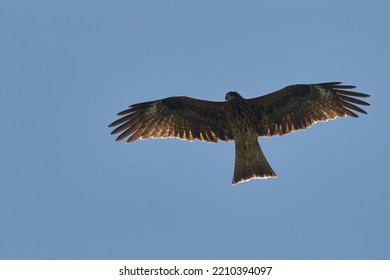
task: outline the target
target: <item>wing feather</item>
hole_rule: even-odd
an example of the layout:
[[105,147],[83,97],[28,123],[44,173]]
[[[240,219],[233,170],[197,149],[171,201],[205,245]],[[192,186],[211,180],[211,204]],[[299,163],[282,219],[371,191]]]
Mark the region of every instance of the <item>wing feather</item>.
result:
[[142,139],[151,138],[166,138],[171,137],[183,139],[191,141],[198,139],[202,141],[217,142],[219,138],[224,141],[232,140],[232,133],[224,120],[222,109],[225,102],[215,102],[185,97],[172,97],[164,99],[135,104],[117,114],[119,116],[123,116],[109,125],[109,127],[116,127],[110,134],[121,133],[115,140],[118,141],[128,138],[126,141],[128,143],[140,138]]
[[259,136],[272,136],[277,134],[282,135],[287,134],[293,131],[309,127],[319,121],[325,121],[339,117],[351,116],[352,117],[359,117],[354,111],[365,114],[368,113],[357,105],[369,106],[370,104],[357,98],[366,98],[371,96],[366,94],[347,90],[356,88],[355,86],[349,85],[343,85],[339,82],[330,82],[332,83],[310,84],[305,84],[289,86],[278,91],[256,98],[248,99],[251,103],[255,105],[255,112],[257,120],[257,131]]
[[345,101],[346,101],[357,104],[367,106],[371,105],[370,104],[364,101],[354,98],[346,96],[344,96],[340,94],[339,93],[339,98]]

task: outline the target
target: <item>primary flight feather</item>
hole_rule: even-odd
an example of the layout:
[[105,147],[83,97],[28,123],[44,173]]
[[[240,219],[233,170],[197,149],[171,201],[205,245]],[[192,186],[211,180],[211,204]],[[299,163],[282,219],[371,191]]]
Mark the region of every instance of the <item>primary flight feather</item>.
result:
[[356,86],[342,85],[339,81],[330,83],[310,84],[301,84],[289,86],[275,92],[255,98],[246,99],[236,92],[231,91],[226,94],[224,102],[215,102],[185,97],[173,97],[131,105],[127,109],[116,114],[122,117],[110,124],[109,127],[116,127],[110,134],[120,133],[116,141],[126,139],[127,143],[140,139],[153,138],[178,138],[192,141],[196,139],[203,141],[213,142],[235,140],[235,165],[232,183],[235,184],[255,178],[267,178],[276,176],[263,153],[258,142],[258,137],[269,137],[275,135],[284,135],[297,130],[309,127],[316,122],[348,116],[358,117],[357,112],[365,114],[367,112],[356,105],[370,106],[367,102],[357,99],[369,97],[369,95],[352,91]]

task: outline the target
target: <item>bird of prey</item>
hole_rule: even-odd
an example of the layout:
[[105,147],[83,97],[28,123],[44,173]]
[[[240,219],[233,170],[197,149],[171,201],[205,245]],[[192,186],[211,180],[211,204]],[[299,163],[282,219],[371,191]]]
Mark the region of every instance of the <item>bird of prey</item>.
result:
[[356,98],[365,98],[371,95],[351,91],[356,86],[344,85],[340,82],[330,82],[328,83],[291,85],[277,91],[255,98],[245,99],[238,92],[232,91],[227,93],[223,102],[208,101],[182,96],[173,97],[131,105],[127,109],[116,114],[122,117],[109,125],[109,127],[116,127],[110,134],[120,133],[116,141],[128,138],[125,142],[129,143],[137,139],[158,138],[178,138],[192,141],[196,139],[209,142],[228,141],[233,140],[235,144],[235,160],[234,175],[232,181],[233,185],[256,178],[263,178],[276,177],[276,174],[269,164],[260,147],[257,137],[270,137],[276,135],[284,135],[294,131],[307,128],[317,122],[348,116],[359,117],[354,111],[364,114],[368,113],[354,104],[366,106],[371,104]]

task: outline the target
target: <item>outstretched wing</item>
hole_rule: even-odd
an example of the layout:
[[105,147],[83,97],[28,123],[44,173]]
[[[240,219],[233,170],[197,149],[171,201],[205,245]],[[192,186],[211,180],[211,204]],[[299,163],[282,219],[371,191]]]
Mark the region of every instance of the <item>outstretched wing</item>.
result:
[[354,104],[369,106],[370,104],[354,97],[366,98],[370,95],[347,90],[355,88],[355,86],[347,85],[343,85],[339,82],[333,82],[329,83],[300,85],[294,85],[286,87],[278,91],[256,98],[248,99],[254,106],[257,120],[257,132],[259,136],[272,136],[277,134],[282,135],[287,134],[293,131],[306,128],[319,121],[325,121],[339,117],[344,117],[346,116],[359,117],[354,111],[366,114],[366,112]]
[[218,138],[222,140],[227,141],[232,139],[232,133],[225,123],[223,118],[222,109],[224,102],[214,102],[185,97],[171,97],[169,98],[136,104],[129,106],[129,109],[120,112],[116,115],[124,116],[108,126],[111,127],[119,126],[110,133],[112,134],[121,133],[116,139],[116,141],[129,137],[125,142],[129,143],[139,138],[143,139],[150,138],[176,138],[185,139],[191,141],[198,139],[202,141],[217,142]]

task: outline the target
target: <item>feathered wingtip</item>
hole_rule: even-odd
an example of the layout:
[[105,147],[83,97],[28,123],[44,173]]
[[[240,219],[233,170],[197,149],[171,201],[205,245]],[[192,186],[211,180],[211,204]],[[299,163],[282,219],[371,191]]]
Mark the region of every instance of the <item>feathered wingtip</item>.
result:
[[359,112],[363,114],[367,114],[367,112],[354,104],[365,106],[370,106],[370,104],[357,98],[367,98],[372,97],[368,94],[367,94],[349,90],[357,87],[353,85],[345,85],[340,82],[326,82],[328,83],[313,84],[313,86],[317,86],[321,89],[328,90],[338,95],[340,103],[343,107],[345,113],[352,117],[358,118],[359,116],[354,112],[352,110]]

